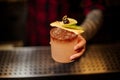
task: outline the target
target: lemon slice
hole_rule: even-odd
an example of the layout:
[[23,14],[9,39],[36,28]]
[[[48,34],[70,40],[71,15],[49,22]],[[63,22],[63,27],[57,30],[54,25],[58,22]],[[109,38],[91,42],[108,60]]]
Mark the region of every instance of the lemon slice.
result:
[[54,21],[56,22],[52,22],[50,25],[50,26],[55,27],[56,27],[69,31],[74,32],[76,34],[80,34],[84,32],[83,28],[81,27],[80,29],[76,29],[63,27],[63,25],[64,25],[62,21]]
[[76,20],[72,18],[68,18],[66,14],[62,19],[62,21],[56,21],[51,23],[50,26],[55,27],[56,27],[66,30],[73,32],[76,34],[79,34],[84,32],[83,28],[77,25],[75,24],[77,24],[77,20]]
[[82,27],[75,25],[62,25],[63,27],[73,29],[79,30],[83,28]]

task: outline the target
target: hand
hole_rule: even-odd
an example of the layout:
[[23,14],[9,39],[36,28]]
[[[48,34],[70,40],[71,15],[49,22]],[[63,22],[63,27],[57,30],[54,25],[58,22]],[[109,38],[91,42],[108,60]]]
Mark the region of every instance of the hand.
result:
[[78,58],[85,52],[86,48],[85,49],[86,43],[85,37],[84,39],[81,35],[78,35],[78,45],[77,43],[74,47],[74,50],[78,52],[77,53],[71,56],[70,59],[70,60],[74,60]]

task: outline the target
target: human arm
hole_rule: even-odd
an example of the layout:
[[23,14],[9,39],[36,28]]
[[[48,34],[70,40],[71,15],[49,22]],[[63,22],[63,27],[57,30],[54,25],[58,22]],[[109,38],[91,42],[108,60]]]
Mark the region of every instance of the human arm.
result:
[[103,14],[101,10],[97,9],[96,9],[94,10],[93,10],[87,15],[85,20],[84,21],[81,25],[84,29],[85,31],[82,35],[87,41],[91,39],[93,36],[94,38],[94,36],[98,31],[100,28],[102,24],[103,18]]
[[73,60],[80,57],[85,51],[86,50],[85,45],[86,47],[86,42],[92,38],[97,32],[100,28],[102,23],[102,18],[103,20],[102,15],[102,11],[97,9],[96,10],[92,10],[86,17],[85,22],[84,20],[83,24],[80,25],[84,28],[84,32],[81,36],[80,34],[78,38],[79,38],[79,41],[77,45],[75,45],[74,50],[78,52],[78,53],[75,54],[70,57],[71,60]]
[[83,27],[84,31],[84,33],[80,35],[79,40],[80,38],[80,40],[77,45],[74,46],[74,50],[78,52],[78,53],[75,54],[70,57],[71,60],[73,60],[80,57],[85,51],[86,50],[85,45],[86,47],[86,42],[92,38],[93,38],[96,33],[97,33],[101,26],[103,19],[103,6],[99,4],[99,5],[98,9],[97,7],[88,11],[88,9],[85,10],[86,15],[85,19],[81,25]]

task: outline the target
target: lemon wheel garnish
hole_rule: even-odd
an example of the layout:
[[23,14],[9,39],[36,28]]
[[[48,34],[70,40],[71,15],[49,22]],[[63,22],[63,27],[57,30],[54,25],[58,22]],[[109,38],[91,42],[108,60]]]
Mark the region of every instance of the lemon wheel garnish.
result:
[[84,32],[83,28],[81,26],[75,25],[77,24],[77,20],[76,20],[72,18],[67,18],[68,21],[69,19],[69,23],[67,22],[68,23],[64,23],[62,19],[62,21],[56,21],[51,23],[50,26],[55,27],[56,27],[66,30],[73,32],[76,34],[80,34]]
[[77,30],[84,29],[82,27],[75,25],[62,25],[63,27],[73,29]]

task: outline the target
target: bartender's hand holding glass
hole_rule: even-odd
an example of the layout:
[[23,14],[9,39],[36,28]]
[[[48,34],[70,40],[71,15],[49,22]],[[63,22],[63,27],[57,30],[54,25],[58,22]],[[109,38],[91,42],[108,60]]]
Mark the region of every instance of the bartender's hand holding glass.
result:
[[77,53],[71,56],[70,59],[73,60],[77,59],[78,58],[85,52],[86,48],[85,49],[86,44],[86,40],[85,39],[82,35],[78,35],[78,43],[74,46],[74,50],[78,52]]
[[[56,42],[57,45],[59,46],[58,49],[62,49],[61,50],[53,50],[53,47],[56,47],[52,44],[51,45],[51,47],[52,55],[54,59],[55,60],[64,63],[62,62],[66,63],[71,62],[78,58],[85,52],[86,40],[82,35],[81,35],[84,31],[83,27],[82,27],[78,25],[77,24],[77,20],[73,19],[74,18],[69,18],[66,16],[65,15],[62,19],[62,21],[56,21],[51,23],[50,25],[54,27],[58,27],[55,29],[59,29],[61,31],[57,31],[56,33],[57,35],[57,32],[59,32],[59,35],[57,36],[66,36],[65,38],[67,39],[63,41],[63,40],[58,43]],[[52,41],[55,45],[55,41],[53,42],[53,39],[51,39],[51,43],[52,43]],[[58,53],[58,51],[61,53],[57,55],[55,54]],[[64,40],[64,37],[60,38],[62,39],[63,38]],[[69,40],[71,41],[68,41]]]

